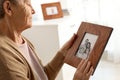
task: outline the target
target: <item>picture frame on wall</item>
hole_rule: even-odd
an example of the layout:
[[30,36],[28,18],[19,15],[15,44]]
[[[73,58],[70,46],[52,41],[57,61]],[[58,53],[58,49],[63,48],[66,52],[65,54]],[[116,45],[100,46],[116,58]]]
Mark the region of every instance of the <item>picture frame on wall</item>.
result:
[[91,66],[93,66],[95,72],[95,70],[103,53],[109,39],[113,30],[113,28],[111,27],[100,25],[87,22],[82,22],[77,32],[77,38],[70,49],[69,50],[65,58],[65,63],[66,63],[76,68],[77,68],[78,65],[83,58],[85,60],[86,59],[90,61],[91,61]]
[[52,19],[61,18],[63,17],[63,14],[60,2],[54,2],[52,3],[47,3],[41,4],[42,12],[43,12],[43,16],[44,20],[48,20]]

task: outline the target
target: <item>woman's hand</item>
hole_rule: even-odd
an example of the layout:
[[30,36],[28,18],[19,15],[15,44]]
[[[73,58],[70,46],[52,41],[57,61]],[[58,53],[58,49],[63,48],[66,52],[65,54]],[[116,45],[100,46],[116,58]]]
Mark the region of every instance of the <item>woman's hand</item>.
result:
[[66,55],[66,54],[70,48],[71,48],[73,44],[76,39],[77,35],[75,33],[62,47],[59,51],[59,52],[63,54],[64,58]]
[[79,64],[75,73],[74,76],[73,80],[89,80],[90,77],[93,72],[93,67],[91,67],[91,65],[90,61],[86,60],[81,60],[80,64]]

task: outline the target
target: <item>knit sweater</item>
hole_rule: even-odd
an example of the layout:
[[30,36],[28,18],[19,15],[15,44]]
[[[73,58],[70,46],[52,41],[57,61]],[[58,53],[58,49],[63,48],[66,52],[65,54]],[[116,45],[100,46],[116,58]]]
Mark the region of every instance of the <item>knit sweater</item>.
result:
[[[0,35],[0,80],[37,80],[36,75],[30,66],[25,58],[22,54],[18,47],[11,39],[4,35]],[[56,56],[45,66],[42,65],[41,61],[36,54],[34,47],[29,40],[28,40],[24,37],[23,37],[27,42],[34,54],[37,58],[39,62],[39,63],[43,68],[48,78],[48,80],[55,80],[56,77],[63,64],[64,58],[64,56],[59,52],[57,52]]]

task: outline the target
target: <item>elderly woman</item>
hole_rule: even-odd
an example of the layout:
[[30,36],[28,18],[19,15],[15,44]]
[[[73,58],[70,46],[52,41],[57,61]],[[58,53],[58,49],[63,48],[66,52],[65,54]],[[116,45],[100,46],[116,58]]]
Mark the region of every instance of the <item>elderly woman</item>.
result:
[[[56,77],[59,71],[64,63],[64,59],[67,52],[75,40],[76,35],[73,35],[73,36],[57,53],[53,60],[50,62],[45,66],[43,66],[40,60],[36,54],[33,46],[30,42],[29,40],[28,40],[23,36],[21,34],[23,31],[31,27],[32,25],[32,14],[36,13],[35,12],[31,5],[31,1],[29,0],[0,0],[0,80],[55,80]],[[73,80],[88,80],[93,70],[92,66],[91,68],[90,66],[90,62],[86,61],[83,60],[79,65],[74,76]]]

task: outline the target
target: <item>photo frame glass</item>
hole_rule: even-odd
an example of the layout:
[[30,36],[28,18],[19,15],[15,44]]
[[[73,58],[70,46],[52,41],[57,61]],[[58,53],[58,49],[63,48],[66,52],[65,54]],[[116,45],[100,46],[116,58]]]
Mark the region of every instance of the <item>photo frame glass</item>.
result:
[[47,15],[54,15],[58,14],[58,11],[56,6],[51,6],[53,7],[46,7],[46,11]]
[[85,35],[83,39],[81,44],[79,46],[75,56],[76,56],[80,58],[85,59],[89,58],[89,56],[98,38],[98,35],[96,35],[89,33],[85,33]]

